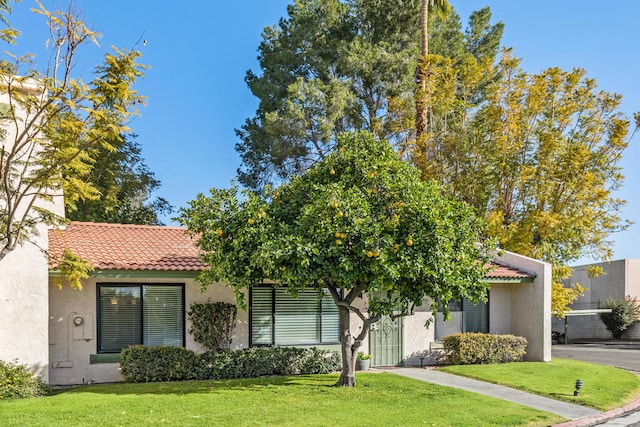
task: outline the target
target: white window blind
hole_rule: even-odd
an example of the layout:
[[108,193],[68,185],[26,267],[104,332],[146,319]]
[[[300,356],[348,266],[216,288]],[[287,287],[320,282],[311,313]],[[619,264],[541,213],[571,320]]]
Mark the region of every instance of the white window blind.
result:
[[103,285],[98,287],[98,331],[99,339],[98,352],[118,352],[127,347],[135,344],[178,346],[184,345],[184,285]]
[[266,287],[256,287],[251,289],[251,345],[312,345],[339,342],[339,323],[338,310],[330,295],[325,290],[321,293],[316,289],[309,289],[300,292],[297,297],[293,297],[286,289]]
[[183,346],[184,318],[182,304],[182,286],[143,286],[144,303],[143,305],[144,345],[155,346],[159,345],[176,346]]
[[314,290],[307,290],[300,292],[296,299],[285,290],[281,289],[276,289],[276,298],[274,323],[275,325],[275,342],[279,345],[312,344],[319,342],[320,322],[318,292]]
[[273,310],[272,303],[272,297],[273,289],[265,287],[252,288],[251,314],[252,328],[252,345],[271,345],[273,341],[272,332],[272,314]]
[[99,307],[100,311],[100,321],[99,325],[100,331],[100,338],[99,351],[106,352],[119,352],[121,349],[141,342],[141,314],[140,287],[121,287],[100,287]]

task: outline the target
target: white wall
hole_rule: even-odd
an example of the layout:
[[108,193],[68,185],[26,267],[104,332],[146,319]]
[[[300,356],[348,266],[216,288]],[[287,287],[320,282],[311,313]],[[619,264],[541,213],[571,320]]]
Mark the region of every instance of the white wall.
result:
[[[83,290],[74,290],[67,287],[60,289],[54,285],[50,286],[49,338],[51,349],[50,383],[58,385],[67,384],[79,384],[93,382],[110,382],[123,381],[119,368],[119,363],[90,363],[90,355],[97,354],[96,295],[96,283],[185,283],[185,327],[186,348],[197,351],[205,350],[187,333],[190,327],[186,314],[191,304],[195,302],[202,303],[208,300],[235,303],[232,289],[219,284],[210,285],[205,293],[200,292],[200,284],[191,279],[93,279],[87,280]],[[244,348],[248,346],[248,313],[238,308],[237,323],[231,348]],[[79,315],[86,321],[80,326],[74,326],[73,319]]]
[[551,361],[551,280],[552,276],[551,265],[540,261],[505,251],[501,257],[496,258],[496,261],[528,271],[535,273],[536,277],[532,283],[510,284],[511,294],[511,304],[503,308],[509,310],[510,322],[509,333],[527,338],[528,343],[525,361]]
[[[32,372],[41,375],[46,382],[48,378],[49,347],[48,342],[48,271],[46,257],[37,247],[30,243],[26,243],[7,255],[0,263],[0,360],[7,362],[16,361],[21,364],[26,364]],[[43,235],[38,239],[38,243],[46,247],[46,228],[40,226],[40,230]]]
[[[49,348],[48,343],[48,274],[47,259],[41,250],[48,247],[47,227],[41,224],[37,229],[37,235],[32,237],[0,261],[0,361],[16,361],[21,364],[25,364],[35,373],[42,375],[44,380],[48,379]],[[48,209],[59,215],[64,216],[63,200],[60,193],[54,193],[53,202],[36,201],[35,205]],[[6,137],[3,143],[9,148],[15,139],[16,132],[15,123],[8,123]],[[17,209],[21,215],[31,201],[27,198]],[[0,103],[9,104],[9,99],[7,93],[0,93]],[[35,90],[35,86],[26,88],[26,90]],[[0,201],[0,209],[4,209],[3,203]],[[25,116],[18,109],[18,115]]]

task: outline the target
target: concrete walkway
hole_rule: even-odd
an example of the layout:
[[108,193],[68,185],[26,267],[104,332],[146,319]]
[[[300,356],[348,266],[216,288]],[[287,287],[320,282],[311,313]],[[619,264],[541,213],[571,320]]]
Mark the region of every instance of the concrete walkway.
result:
[[414,368],[396,368],[384,370],[391,373],[439,385],[457,388],[497,398],[559,415],[570,420],[575,420],[581,418],[594,416],[601,413],[595,409],[563,402],[540,396],[535,395],[508,387],[497,385],[442,372],[434,369]]

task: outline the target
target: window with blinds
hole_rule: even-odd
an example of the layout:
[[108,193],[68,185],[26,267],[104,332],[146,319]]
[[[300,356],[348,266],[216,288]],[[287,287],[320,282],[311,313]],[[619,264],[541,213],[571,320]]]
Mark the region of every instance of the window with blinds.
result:
[[110,284],[98,286],[98,352],[106,353],[119,352],[124,348],[134,344],[155,345],[184,346],[184,285],[132,285]]
[[435,338],[438,340],[447,335],[464,332],[476,332],[489,333],[489,307],[488,303],[480,302],[475,304],[466,299],[448,302],[451,318],[447,321],[444,320],[442,305],[440,304],[435,323]]
[[257,287],[251,289],[251,345],[313,345],[339,342],[338,317],[338,311],[329,293],[313,289],[305,290],[300,292],[296,298],[283,289],[268,287]]

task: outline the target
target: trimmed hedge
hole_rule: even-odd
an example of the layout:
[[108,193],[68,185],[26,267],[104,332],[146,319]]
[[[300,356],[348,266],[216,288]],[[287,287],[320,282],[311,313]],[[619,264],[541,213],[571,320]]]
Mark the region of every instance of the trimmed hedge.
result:
[[148,347],[137,345],[122,350],[120,359],[121,373],[128,382],[146,382],[190,380],[199,379],[200,365],[199,355],[194,352],[181,347],[162,346]]
[[461,333],[443,337],[444,347],[448,363],[453,364],[481,364],[504,363],[517,361],[521,361],[526,352],[527,341],[526,338],[512,335],[500,335],[480,333]]
[[50,392],[49,386],[41,381],[41,377],[35,375],[28,370],[26,366],[15,363],[8,363],[0,360],[0,400],[4,400],[26,398],[38,397],[46,395]]
[[143,382],[245,378],[272,375],[288,375],[329,373],[338,369],[340,362],[338,354],[315,348],[271,347],[256,347],[240,350],[211,350],[201,354],[179,347],[147,347],[138,345],[122,350],[120,362],[122,374],[128,382]]

